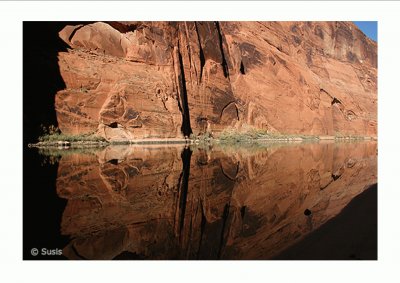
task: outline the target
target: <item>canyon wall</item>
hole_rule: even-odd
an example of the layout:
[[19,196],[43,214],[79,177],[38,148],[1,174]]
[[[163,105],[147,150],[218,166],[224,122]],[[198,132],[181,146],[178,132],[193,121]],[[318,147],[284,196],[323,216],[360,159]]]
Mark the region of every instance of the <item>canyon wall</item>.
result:
[[70,154],[62,157],[59,163],[57,181],[57,195],[67,200],[61,223],[61,233],[71,239],[62,254],[71,259],[116,259],[124,257],[142,259],[270,259],[300,240],[340,213],[352,199],[377,181],[377,142],[366,143],[326,144],[320,143],[270,147],[211,148],[207,149],[195,148],[150,146],[144,147],[110,147],[92,154]]
[[225,129],[239,129],[250,126],[276,133],[319,135],[346,135],[377,136],[377,44],[368,38],[351,22],[94,22],[66,25],[59,33],[59,37],[71,48],[58,54],[58,64],[66,88],[57,92],[55,104],[59,128],[66,134],[96,133],[110,140],[119,140],[153,138],[177,138],[209,132],[216,136]]

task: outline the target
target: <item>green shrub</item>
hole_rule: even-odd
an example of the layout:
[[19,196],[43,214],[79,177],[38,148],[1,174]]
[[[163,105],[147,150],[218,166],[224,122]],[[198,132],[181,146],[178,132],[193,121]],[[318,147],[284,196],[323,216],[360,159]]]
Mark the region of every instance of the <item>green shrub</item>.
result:
[[256,128],[246,125],[244,125],[241,130],[231,129],[227,129],[221,132],[219,136],[219,140],[224,143],[252,142],[255,140],[285,140],[289,141],[293,139],[301,138],[303,140],[318,140],[319,138],[318,136],[308,135],[287,134],[277,133],[273,133],[269,132],[265,129],[260,129]]
[[49,142],[66,141],[70,142],[89,141],[95,142],[106,141],[103,137],[98,136],[93,133],[80,134],[76,135],[69,135],[61,133],[61,132],[58,127],[56,127],[52,125],[48,126],[50,127],[46,127],[42,126],[43,135],[38,138],[40,142]]

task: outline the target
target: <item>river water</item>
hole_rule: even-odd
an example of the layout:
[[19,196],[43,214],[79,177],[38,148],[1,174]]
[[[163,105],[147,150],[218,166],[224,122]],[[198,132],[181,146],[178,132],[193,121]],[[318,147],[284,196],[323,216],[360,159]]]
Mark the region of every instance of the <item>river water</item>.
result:
[[[377,249],[376,239],[377,229],[376,188],[369,188],[377,182],[377,142],[324,143],[313,143],[225,146],[204,146],[186,147],[182,145],[110,146],[102,149],[50,150],[24,149],[23,223],[24,259],[207,259],[376,259]],[[31,250],[38,249],[38,256]]]

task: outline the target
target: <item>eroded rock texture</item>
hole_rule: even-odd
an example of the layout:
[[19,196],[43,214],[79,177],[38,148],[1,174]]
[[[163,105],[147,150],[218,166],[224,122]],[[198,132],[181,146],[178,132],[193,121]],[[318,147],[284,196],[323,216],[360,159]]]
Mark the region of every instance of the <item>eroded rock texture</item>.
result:
[[59,127],[65,133],[73,134],[95,132],[110,140],[120,140],[144,138],[173,138],[211,132],[215,135],[227,127],[241,128],[245,124],[273,132],[297,134],[328,135],[346,134],[351,135],[377,136],[377,44],[366,37],[353,23],[347,22],[97,22],[66,26],[58,35],[72,48],[59,54],[60,71],[67,87],[56,95],[56,108]]
[[365,143],[292,145],[283,147],[261,148],[195,149],[175,147],[111,147],[92,155],[71,155],[62,157],[59,166],[57,181],[57,192],[59,196],[68,200],[61,222],[62,234],[71,236],[71,242],[63,249],[63,255],[73,259],[112,259],[116,258],[159,259],[270,259],[300,240],[338,214],[354,197],[362,192],[370,185],[377,182],[376,142]]

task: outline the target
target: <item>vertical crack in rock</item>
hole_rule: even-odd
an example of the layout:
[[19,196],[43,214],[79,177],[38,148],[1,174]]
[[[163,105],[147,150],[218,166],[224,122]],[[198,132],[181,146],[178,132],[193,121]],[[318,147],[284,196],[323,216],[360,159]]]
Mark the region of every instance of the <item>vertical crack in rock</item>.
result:
[[202,47],[200,36],[197,25],[197,22],[195,22],[195,27],[198,39],[199,44],[199,48],[200,64],[200,70],[199,83],[201,82],[202,78],[203,70],[205,63],[205,58],[204,53]]
[[[192,54],[191,47],[191,42],[189,37],[189,33],[188,29],[187,22],[184,22],[185,28],[185,34],[186,46],[188,54],[189,64],[189,73],[191,85],[193,87],[192,71],[192,59],[191,52]],[[195,67],[193,68],[194,70],[195,68]]]
[[222,60],[222,65],[225,78],[228,78],[229,80],[229,72],[225,56],[223,48],[223,39],[220,27],[219,22],[215,22],[215,23],[219,38],[219,47],[221,52]]
[[192,132],[190,121],[189,109],[187,95],[186,83],[184,69],[183,61],[182,56],[180,51],[180,47],[179,40],[178,41],[178,61],[179,67],[178,80],[178,84],[181,104],[180,109],[182,113],[182,123],[181,130],[184,136],[185,136],[189,137]]
[[182,162],[182,172],[181,176],[182,176],[180,183],[180,190],[179,209],[180,213],[179,220],[179,237],[181,241],[182,230],[183,228],[185,215],[187,198],[188,187],[190,171],[190,163],[192,152],[189,147],[185,147],[182,152],[181,154]]

